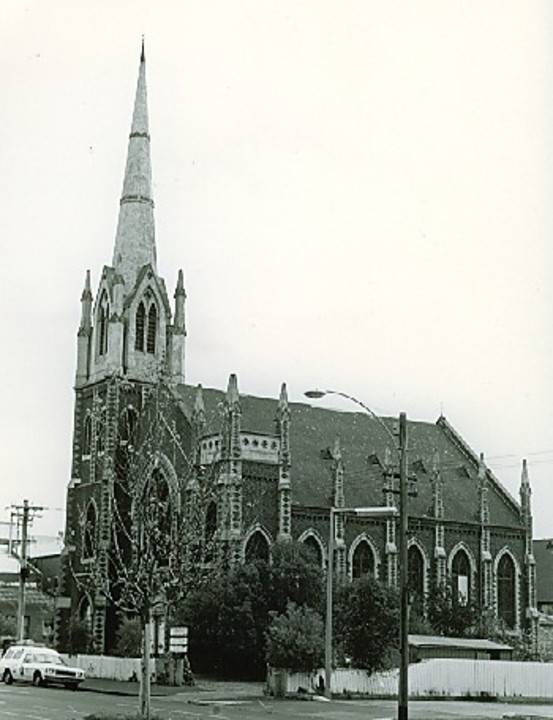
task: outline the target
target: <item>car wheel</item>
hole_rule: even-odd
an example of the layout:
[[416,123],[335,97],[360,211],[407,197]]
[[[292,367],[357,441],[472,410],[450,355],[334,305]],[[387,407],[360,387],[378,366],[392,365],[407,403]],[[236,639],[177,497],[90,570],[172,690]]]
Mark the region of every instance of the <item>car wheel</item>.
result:
[[11,685],[13,682],[13,677],[10,671],[11,670],[6,669],[3,675],[3,680],[6,684]]
[[42,677],[40,673],[41,672],[36,672],[33,676],[33,684],[35,687],[39,687],[43,684]]

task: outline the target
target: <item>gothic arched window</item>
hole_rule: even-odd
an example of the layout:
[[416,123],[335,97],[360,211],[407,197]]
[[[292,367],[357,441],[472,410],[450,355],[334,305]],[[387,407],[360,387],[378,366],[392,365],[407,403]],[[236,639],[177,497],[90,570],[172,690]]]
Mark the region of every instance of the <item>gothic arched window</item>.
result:
[[205,541],[206,543],[210,543],[213,539],[217,528],[217,505],[215,501],[209,503],[206,513],[205,520],[205,531],[204,529]]
[[90,456],[91,452],[91,447],[92,425],[91,416],[88,412],[85,418],[83,430],[82,447],[82,456]]
[[105,406],[100,412],[97,418],[96,423],[96,449],[98,453],[102,453],[105,448],[105,439],[106,417]]
[[317,566],[321,567],[323,562],[323,557],[321,547],[319,542],[310,534],[303,542],[304,547],[306,548],[313,561]]
[[421,550],[415,545],[411,545],[408,550],[408,581],[410,592],[414,602],[422,602],[424,599],[424,559]]
[[369,544],[366,540],[362,540],[355,549],[352,559],[352,574],[353,580],[367,575],[374,576],[375,572],[374,556]]
[[157,310],[155,304],[151,303],[153,304],[149,307],[148,316],[147,339],[146,349],[148,353],[155,354],[156,346],[157,322]]
[[469,601],[471,592],[470,573],[470,563],[467,554],[464,550],[460,549],[454,556],[452,564],[452,575],[453,601],[460,605],[467,605]]
[[79,617],[82,622],[84,622],[89,631],[92,630],[93,611],[89,599],[84,595],[79,605]]
[[100,301],[99,319],[98,336],[98,353],[100,356],[106,354],[108,350],[108,334],[109,312],[109,305],[106,293],[104,289]]
[[134,444],[138,418],[138,413],[133,407],[129,406],[122,413],[120,417],[119,428],[119,439],[121,445],[130,446]]
[[255,531],[250,537],[247,543],[245,551],[245,558],[247,563],[258,561],[269,562],[269,544],[264,534],[260,531]]
[[97,528],[97,512],[94,502],[90,501],[86,512],[83,536],[83,544],[82,555],[84,559],[92,559],[95,555],[96,536]]
[[498,615],[506,624],[509,628],[514,628],[516,624],[516,599],[515,566],[512,558],[508,554],[504,554],[500,559],[497,570],[497,587]]
[[145,308],[143,302],[140,302],[136,312],[135,323],[135,349],[139,351],[144,351],[144,341],[145,319]]

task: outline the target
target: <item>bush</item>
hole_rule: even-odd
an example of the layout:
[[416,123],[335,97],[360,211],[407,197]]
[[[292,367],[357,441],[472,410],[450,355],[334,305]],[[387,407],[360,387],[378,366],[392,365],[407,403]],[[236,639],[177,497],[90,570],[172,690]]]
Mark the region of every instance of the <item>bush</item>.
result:
[[139,657],[142,653],[142,633],[143,633],[141,621],[139,617],[124,618],[121,623],[117,632],[117,638],[115,650],[115,654],[121,657]]
[[336,645],[344,655],[349,657],[353,666],[363,668],[372,672],[386,667],[389,656],[398,643],[399,629],[399,607],[397,591],[374,578],[366,576],[337,587],[335,607],[333,615]]
[[299,606],[309,606],[319,609],[322,602],[322,571],[302,544],[291,542],[276,543],[272,550],[272,565],[259,561],[238,566],[225,573],[216,574],[207,585],[190,595],[185,603],[175,613],[175,622],[190,625],[190,658],[195,672],[214,673],[227,677],[263,678],[265,673],[267,631],[273,613],[284,614],[290,601]]
[[322,666],[324,659],[324,627],[322,618],[317,611],[306,606],[300,607],[290,602],[285,613],[278,615],[273,612],[271,623],[267,631],[267,662],[272,666],[278,668],[286,668],[296,671],[311,671]]
[[70,654],[85,654],[90,651],[92,640],[92,636],[89,625],[85,620],[73,619],[70,625],[69,632],[69,647],[68,649]]
[[476,605],[472,602],[462,605],[455,600],[454,594],[450,585],[440,585],[434,587],[427,597],[427,609],[428,619],[437,634],[454,637],[464,637],[471,633],[471,629],[477,623],[480,612]]

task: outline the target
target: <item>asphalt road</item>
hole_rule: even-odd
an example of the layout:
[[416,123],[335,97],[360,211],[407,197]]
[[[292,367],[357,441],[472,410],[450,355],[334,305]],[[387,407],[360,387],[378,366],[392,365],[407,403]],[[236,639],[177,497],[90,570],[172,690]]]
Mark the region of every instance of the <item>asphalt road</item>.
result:
[[[266,720],[269,716],[282,720],[394,720],[396,716],[396,704],[389,701],[334,701],[330,703],[311,701],[277,701],[269,699],[219,702],[202,705],[191,704],[185,693],[152,699],[152,708],[156,715],[164,720],[201,720],[206,717],[215,720]],[[0,683],[0,720],[79,720],[88,714],[107,712],[132,715],[137,710],[137,699],[130,697],[122,697],[88,692],[83,689],[76,692],[54,688],[35,688],[31,686],[7,686]],[[491,703],[445,702],[411,702],[409,716],[413,720],[475,720],[522,717],[553,718],[553,706],[528,706]]]

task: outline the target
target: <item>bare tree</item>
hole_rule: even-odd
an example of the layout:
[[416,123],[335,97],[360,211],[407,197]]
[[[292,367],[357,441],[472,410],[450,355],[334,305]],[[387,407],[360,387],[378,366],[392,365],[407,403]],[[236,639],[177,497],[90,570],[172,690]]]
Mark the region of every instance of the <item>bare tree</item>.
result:
[[218,557],[217,523],[208,517],[216,495],[219,464],[216,457],[207,469],[201,466],[198,439],[194,434],[182,438],[177,431],[175,417],[178,401],[171,387],[162,377],[148,392],[141,411],[131,419],[122,417],[118,446],[114,455],[114,470],[109,499],[111,519],[109,537],[104,536],[82,507],[81,546],[88,553],[105,561],[89,563],[85,572],[73,572],[76,581],[89,596],[100,594],[126,616],[139,616],[143,630],[141,687],[139,703],[140,717],[150,719],[151,642],[152,614],[161,611],[167,617],[192,589],[197,589],[213,571]]

